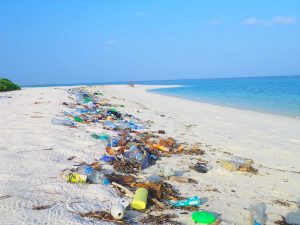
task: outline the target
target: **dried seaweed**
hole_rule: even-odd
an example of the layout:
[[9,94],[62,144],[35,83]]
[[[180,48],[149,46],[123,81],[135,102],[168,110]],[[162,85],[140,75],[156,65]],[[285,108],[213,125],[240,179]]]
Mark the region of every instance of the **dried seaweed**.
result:
[[146,217],[142,218],[139,222],[145,224],[155,224],[153,225],[161,224],[178,225],[182,224],[181,223],[173,220],[178,217],[177,215],[173,214],[162,214],[160,215],[156,215],[158,216],[153,215],[149,215]]
[[288,223],[287,223],[284,217],[281,216],[281,220],[278,220],[274,222],[274,224],[281,225],[293,225]]
[[258,174],[258,170],[255,168],[251,166],[243,166],[245,167],[241,166],[238,170],[238,171],[251,173],[257,175]]
[[50,208],[54,205],[52,204],[53,205],[48,205],[38,206],[34,206],[33,205],[32,210],[42,210]]
[[148,182],[144,182],[146,183],[134,183],[130,186],[137,188],[145,188],[149,191],[149,195],[152,197],[157,199],[158,200],[168,199],[169,200],[177,200],[181,198],[178,196],[178,192],[173,188],[173,186],[165,182],[154,183]]
[[203,191],[207,192],[215,192],[222,193],[216,188],[208,188]]
[[134,183],[136,179],[136,178],[130,175],[120,175],[113,173],[105,176],[111,181],[109,182],[114,182],[122,185],[123,186],[130,187],[132,183]]
[[113,166],[114,170],[121,173],[128,174],[135,174],[139,173],[141,169],[141,165],[137,163],[133,163],[126,161],[114,161]]
[[285,207],[289,207],[292,205],[288,202],[283,200],[280,200],[276,199],[278,200],[273,200],[272,203],[275,204],[280,205]]
[[119,224],[125,225],[129,225],[130,224],[124,221],[119,221],[114,219],[110,213],[103,211],[90,211],[92,212],[84,213],[80,213],[78,214],[82,217],[86,217],[100,220],[112,222]]
[[71,156],[66,160],[72,160],[76,158],[76,156]]
[[0,196],[0,200],[4,200],[5,199],[13,197],[10,195],[3,195],[5,196]]
[[191,147],[189,148],[185,148],[187,149],[183,152],[187,155],[204,155],[205,153],[205,152],[199,144],[196,144]]

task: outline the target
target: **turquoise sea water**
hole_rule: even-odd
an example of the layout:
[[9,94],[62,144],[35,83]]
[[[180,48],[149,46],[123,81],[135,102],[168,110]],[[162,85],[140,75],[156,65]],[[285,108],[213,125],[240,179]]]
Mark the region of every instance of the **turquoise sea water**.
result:
[[[244,109],[264,112],[268,113],[277,114],[293,117],[300,118],[300,76],[282,76],[280,77],[262,77],[240,78],[199,79],[191,80],[169,80],[151,81],[135,82],[139,84],[150,85],[181,85],[181,87],[169,88],[163,88],[151,90],[151,92],[188,99],[191,100]],[[86,85],[127,84],[127,82],[100,82],[96,83],[60,84],[62,85],[55,84],[27,86],[28,87],[66,86]]]
[[182,87],[168,88],[164,88],[151,90],[151,92],[183,98],[220,105],[269,113],[283,115],[300,118],[300,76],[286,76],[284,77],[279,77],[235,78],[213,79],[183,80],[147,82],[145,83],[154,84],[167,84],[182,85]]

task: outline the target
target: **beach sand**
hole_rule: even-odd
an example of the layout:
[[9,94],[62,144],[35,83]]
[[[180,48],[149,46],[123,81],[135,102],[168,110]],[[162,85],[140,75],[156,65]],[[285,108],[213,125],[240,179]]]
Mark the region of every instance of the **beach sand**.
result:
[[[159,173],[160,169],[166,166],[173,168],[179,174],[195,179],[199,184],[188,184],[172,183],[179,191],[181,195],[187,197],[198,196],[205,201],[200,208],[218,213],[225,224],[247,225],[248,207],[252,202],[263,201],[267,204],[268,224],[273,224],[287,214],[297,210],[297,203],[300,199],[300,120],[287,117],[230,108],[149,93],[147,89],[157,87],[137,85],[133,87],[116,85],[108,86],[89,87],[93,90],[99,90],[113,103],[126,105],[120,111],[132,114],[151,125],[150,130],[166,130],[166,136],[174,137],[177,141],[192,144],[199,143],[205,151],[205,155],[175,155],[168,158],[164,157],[154,165],[142,171],[142,176],[148,176]],[[60,103],[70,101],[68,91],[69,87],[49,87],[47,88],[26,88],[20,91],[0,93],[0,155],[0,224],[110,224],[104,222],[80,217],[77,212],[87,212],[91,210],[109,210],[113,203],[120,201],[120,197],[110,186],[94,185],[76,185],[67,183],[61,174],[63,170],[72,168],[81,162],[92,162],[104,153],[104,146],[90,137],[91,132],[102,132],[102,126],[98,124],[81,125],[77,128],[51,125],[51,118],[63,117],[62,111],[69,110]],[[254,161],[254,167],[258,169],[258,174],[239,172],[232,172],[225,170],[220,162],[225,159],[230,159],[232,155],[248,158]],[[210,171],[205,174],[188,169],[200,159],[207,161]],[[186,214],[179,214],[178,221],[189,225],[190,212]],[[50,208],[42,210],[32,210],[36,206],[49,206]],[[127,214],[134,219],[137,215],[131,211]],[[67,160],[72,156],[77,156],[72,160]]]

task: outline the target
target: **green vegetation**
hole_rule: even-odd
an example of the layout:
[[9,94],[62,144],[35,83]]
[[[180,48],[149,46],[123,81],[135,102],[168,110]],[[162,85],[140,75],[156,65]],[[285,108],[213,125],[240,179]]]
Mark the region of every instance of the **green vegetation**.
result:
[[3,78],[4,79],[0,78],[0,92],[8,91],[19,90],[22,88],[18,85],[7,79]]

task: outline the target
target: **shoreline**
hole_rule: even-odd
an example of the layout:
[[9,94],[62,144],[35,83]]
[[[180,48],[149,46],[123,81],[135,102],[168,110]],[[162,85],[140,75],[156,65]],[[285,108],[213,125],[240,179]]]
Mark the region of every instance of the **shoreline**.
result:
[[[175,96],[173,95],[164,94],[152,92],[150,91],[152,90],[164,88],[182,87],[184,85],[153,85],[135,84],[135,86],[145,87],[144,90],[152,94],[158,95],[161,96],[166,96],[171,98],[175,98],[179,100],[183,100],[187,101],[196,102],[201,104],[205,104],[209,106],[223,107],[224,108],[238,110],[242,111],[258,113],[267,115],[272,116],[277,116],[286,118],[290,118],[298,120],[300,119],[300,117],[296,116],[296,117],[283,114],[268,112],[251,109],[242,108],[231,106],[224,105],[220,104],[216,104],[199,100],[193,100],[188,98]],[[37,89],[42,88],[62,88],[66,89],[70,88],[91,87],[112,86],[123,86],[127,88],[128,84],[111,84],[95,85],[91,85],[87,84],[89,85],[82,85],[60,86],[46,86],[38,87],[40,86],[32,87],[22,87],[22,89],[26,89],[37,88]],[[222,79],[224,78],[219,78]],[[150,88],[145,88],[148,87]]]
[[[173,184],[183,197],[197,196],[208,201],[199,208],[213,211],[220,214],[223,220],[222,225],[244,225],[249,215],[248,208],[253,201],[263,201],[267,203],[268,225],[297,208],[295,203],[300,195],[299,137],[300,129],[298,120],[223,107],[160,95],[147,92],[145,86],[105,86],[85,87],[91,91],[99,91],[112,103],[118,105],[123,104],[125,108],[117,108],[123,113],[132,114],[149,125],[150,130],[166,130],[166,137],[174,137],[179,143],[198,144],[205,150],[205,155],[173,155],[161,158],[156,165],[143,170],[141,176],[145,177],[157,174],[165,165],[188,177],[195,179],[199,184]],[[95,159],[99,159],[106,149],[95,140],[91,139],[90,134],[95,132],[99,133],[108,131],[102,129],[102,125],[92,124],[79,124],[78,129],[51,125],[51,118],[64,117],[62,112],[68,110],[61,102],[72,102],[68,91],[69,87],[50,87],[52,88],[26,89],[16,92],[0,93],[11,98],[0,98],[0,107],[5,109],[0,111],[1,118],[6,118],[0,126],[0,145],[2,162],[0,166],[0,196],[11,195],[8,199],[1,200],[0,219],[12,224],[18,224],[25,220],[27,224],[46,223],[62,223],[85,224],[92,222],[96,224],[104,224],[100,221],[80,218],[76,212],[95,210],[109,210],[113,200],[118,200],[119,196],[109,187],[93,185],[81,186],[69,184],[59,175],[63,170],[72,168],[83,161],[91,163]],[[220,162],[233,156],[237,156],[252,159],[259,175],[240,172],[231,172],[224,169]],[[200,160],[208,161],[209,173],[203,174],[190,170],[189,166],[193,165]],[[31,208],[37,205],[54,205],[49,209],[34,212]],[[184,221],[191,216],[179,214],[178,221]],[[277,204],[276,200],[286,202],[288,206]],[[75,159],[69,160],[74,155]]]
[[[219,106],[221,107],[234,109],[244,111],[249,111],[259,113],[276,116],[292,118],[296,119],[300,119],[300,116],[293,116],[285,114],[275,113],[263,111],[261,111],[253,109],[241,108],[238,107],[225,105],[214,103],[198,100],[188,99],[190,98],[181,97],[173,95],[151,92],[151,90],[174,87],[180,87],[184,85],[167,85],[166,86],[168,87],[164,87],[165,86],[165,85],[161,85],[162,86],[161,88],[160,85],[158,85],[154,85],[158,87],[154,87],[150,89],[146,89],[149,93],[161,95],[185,100],[199,103],[204,104],[215,106]],[[147,86],[145,85],[139,85],[142,86]]]

